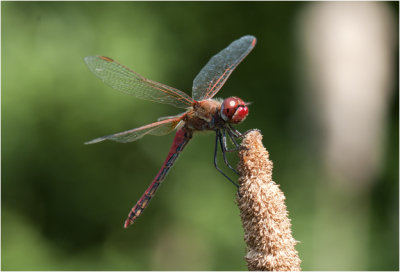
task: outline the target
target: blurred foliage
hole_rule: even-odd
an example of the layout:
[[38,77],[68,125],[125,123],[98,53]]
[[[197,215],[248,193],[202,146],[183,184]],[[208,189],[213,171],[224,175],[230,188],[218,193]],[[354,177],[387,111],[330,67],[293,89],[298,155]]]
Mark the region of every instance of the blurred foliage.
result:
[[[323,179],[317,147],[312,144],[316,137],[301,112],[295,70],[298,57],[295,40],[296,13],[309,3],[271,2],[2,2],[2,174],[1,253],[3,270],[245,270],[243,233],[235,201],[235,190],[214,168],[212,163],[214,134],[196,135],[184,151],[151,204],[135,224],[127,230],[122,228],[125,217],[157,172],[168,151],[173,135],[161,137],[148,136],[138,142],[127,144],[109,142],[87,146],[82,143],[93,138],[150,123],[159,117],[176,114],[180,111],[167,106],[139,100],[113,91],[92,75],[83,63],[83,57],[90,55],[103,55],[111,57],[147,77],[190,93],[193,79],[210,57],[241,36],[251,34],[259,39],[253,51],[231,76],[218,96],[223,97],[235,95],[252,102],[249,118],[237,129],[260,128],[264,133],[264,142],[274,162],[274,177],[285,193],[293,227],[294,237],[301,242],[298,247],[304,270],[319,269],[398,270],[398,91],[391,104],[384,166],[373,188],[357,204],[367,217],[368,228],[363,230],[368,244],[358,242],[357,230],[359,217],[350,213],[330,214],[339,203],[352,203],[354,196],[348,194],[345,201],[327,189],[322,196],[317,186]],[[340,217],[339,225],[317,224],[314,216],[321,213],[330,218]],[[323,244],[319,239],[330,228],[335,228],[337,235],[330,237],[331,244]],[[319,200],[329,198],[332,205],[321,211]],[[345,236],[338,225],[353,230],[355,235]],[[391,3],[397,17],[398,3]],[[358,252],[366,252],[363,256],[351,259]]]

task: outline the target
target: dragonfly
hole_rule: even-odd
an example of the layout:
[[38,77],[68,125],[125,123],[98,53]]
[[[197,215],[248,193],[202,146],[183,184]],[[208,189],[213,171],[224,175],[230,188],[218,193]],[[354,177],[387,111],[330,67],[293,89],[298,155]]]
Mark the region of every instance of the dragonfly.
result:
[[[109,86],[119,91],[133,96],[137,98],[170,105],[187,110],[179,115],[159,118],[157,122],[129,130],[97,138],[87,142],[84,144],[93,144],[108,140],[124,143],[135,141],[147,135],[161,136],[177,130],[168,154],[160,170],[144,193],[130,211],[124,225],[125,229],[134,223],[148,205],[150,201],[167,175],[176,160],[196,131],[214,131],[216,135],[215,139],[214,162],[215,168],[231,182],[238,187],[217,165],[217,150],[221,148],[224,162],[231,170],[236,171],[228,162],[225,152],[231,152],[237,150],[239,146],[237,140],[241,138],[242,134],[231,126],[240,123],[247,117],[249,112],[248,103],[237,97],[231,97],[224,99],[213,99],[238,65],[250,52],[256,44],[256,38],[250,35],[246,35],[232,42],[224,49],[212,57],[195,78],[193,82],[192,97],[177,89],[148,79],[108,57],[100,56],[88,56],[83,59],[91,72]],[[236,147],[228,148],[227,136]]]

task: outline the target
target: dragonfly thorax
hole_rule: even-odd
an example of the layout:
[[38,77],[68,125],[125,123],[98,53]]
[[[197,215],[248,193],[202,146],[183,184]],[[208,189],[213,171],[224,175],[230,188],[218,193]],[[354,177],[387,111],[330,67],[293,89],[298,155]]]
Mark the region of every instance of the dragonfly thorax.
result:
[[193,104],[193,108],[187,112],[185,116],[184,121],[187,127],[194,130],[213,130],[220,127],[224,126],[225,122],[220,116],[221,102],[217,100],[213,99],[206,99],[208,100],[197,101]]

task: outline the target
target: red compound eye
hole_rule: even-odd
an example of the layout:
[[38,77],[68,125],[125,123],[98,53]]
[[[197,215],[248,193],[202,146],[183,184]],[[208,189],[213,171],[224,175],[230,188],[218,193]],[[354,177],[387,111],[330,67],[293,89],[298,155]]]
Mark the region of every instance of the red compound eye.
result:
[[221,106],[221,115],[223,119],[227,122],[236,124],[241,122],[242,121],[247,117],[248,113],[248,107],[247,107],[245,102],[241,99],[236,97],[231,97],[224,100]]

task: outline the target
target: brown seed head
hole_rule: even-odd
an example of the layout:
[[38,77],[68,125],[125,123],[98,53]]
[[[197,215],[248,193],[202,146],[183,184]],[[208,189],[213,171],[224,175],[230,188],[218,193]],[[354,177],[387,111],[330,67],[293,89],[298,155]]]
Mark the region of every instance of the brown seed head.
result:
[[239,175],[239,190],[240,196],[237,197],[237,202],[240,210],[240,214],[245,234],[244,238],[247,245],[247,253],[245,257],[249,270],[288,271],[297,271],[301,270],[300,265],[301,261],[295,248],[297,241],[292,237],[290,220],[286,208],[284,195],[277,184],[272,180],[272,171],[273,165],[269,158],[269,154],[262,143],[262,136],[258,130],[254,130],[246,134],[241,144],[241,149],[239,153],[240,161],[238,167]]

